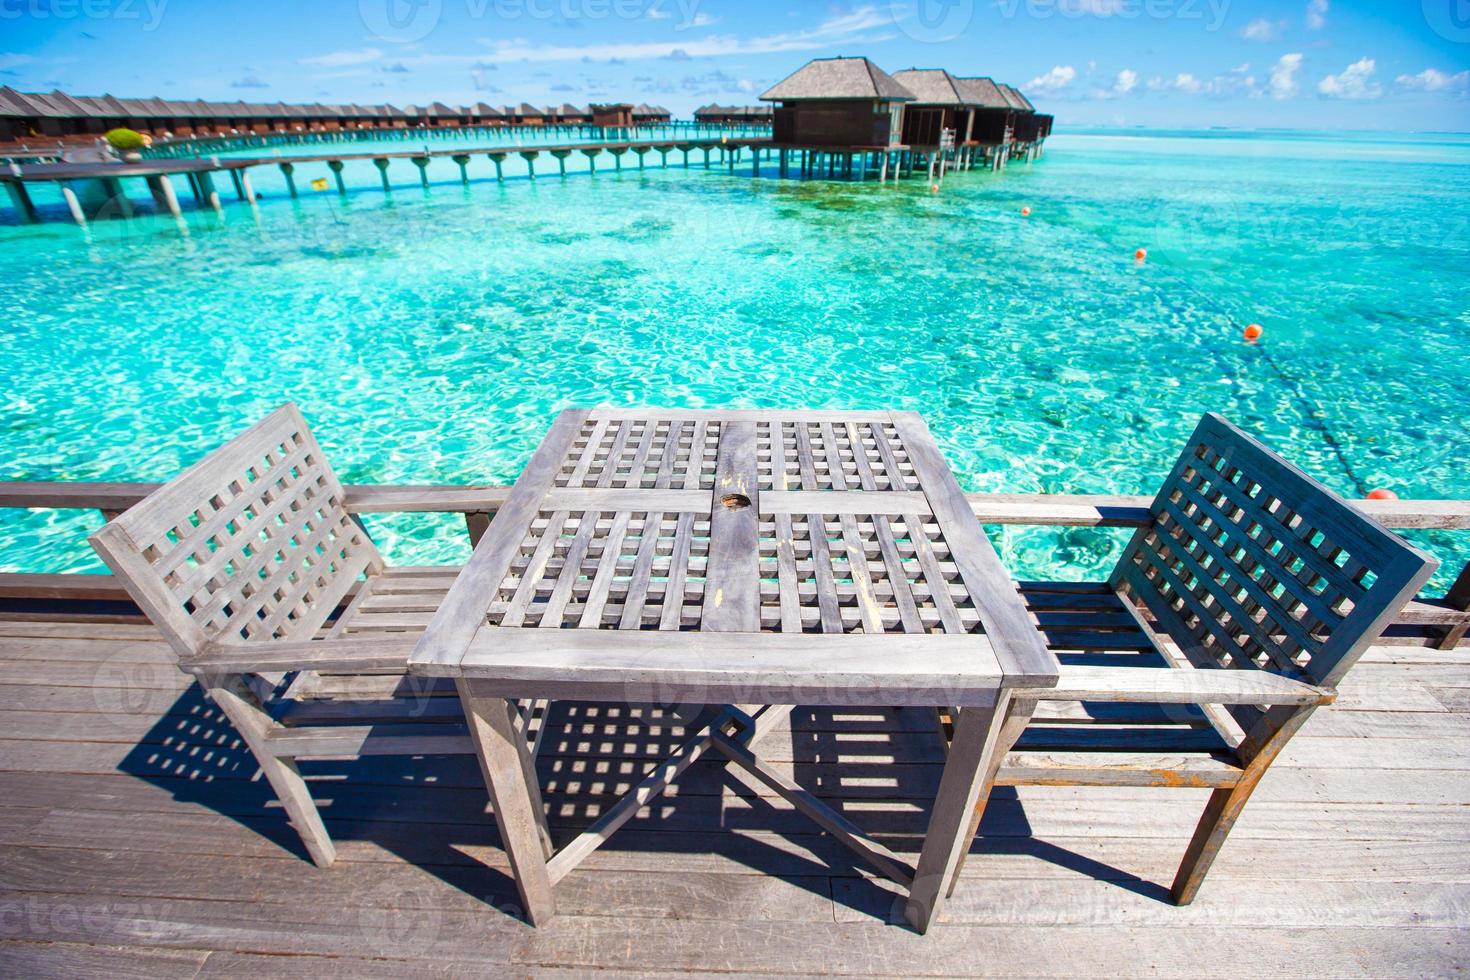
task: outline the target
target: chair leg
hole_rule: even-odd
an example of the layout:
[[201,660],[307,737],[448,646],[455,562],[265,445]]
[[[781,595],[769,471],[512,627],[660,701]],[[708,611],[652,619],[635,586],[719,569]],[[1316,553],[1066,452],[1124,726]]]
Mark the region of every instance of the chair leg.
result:
[[1190,904],[1197,894],[1208,871],[1254,788],[1252,784],[1214,790],[1194,833],[1171,889],[1174,904],[1182,906]]
[[1240,781],[1234,787],[1215,789],[1197,826],[1171,889],[1173,900],[1179,906],[1190,904],[1196,896],[1205,876],[1254,790],[1274,760],[1315,711],[1316,705],[1278,706],[1269,710],[1250,732],[1239,751],[1250,761]]
[[335,859],[335,847],[326,829],[306,783],[293,760],[274,755],[265,742],[269,730],[280,726],[262,709],[242,675],[230,675],[222,678],[201,679],[211,698],[231,722],[248,745],[267,780],[285,809],[292,825],[296,829],[315,864],[323,868],[330,867]]

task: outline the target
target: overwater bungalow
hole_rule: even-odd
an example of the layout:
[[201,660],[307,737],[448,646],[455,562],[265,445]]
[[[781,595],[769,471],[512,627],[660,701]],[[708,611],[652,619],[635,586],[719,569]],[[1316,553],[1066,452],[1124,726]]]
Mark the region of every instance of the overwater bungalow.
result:
[[529,103],[522,103],[514,109],[514,124],[524,126],[543,126],[547,124],[546,114],[544,110]]
[[608,104],[594,104],[590,106],[592,125],[606,129],[631,128],[634,124],[633,112],[635,107],[629,103],[612,103]]
[[556,110],[556,124],[564,126],[589,125],[593,122],[590,110],[575,106],[569,103],[565,103]]
[[673,119],[670,111],[660,106],[651,106],[647,104],[638,104],[633,111],[633,117],[636,125],[656,125],[668,123]]
[[769,105],[747,106],[721,106],[717,103],[699,107],[694,113],[694,120],[698,123],[706,125],[734,126],[757,125],[770,125],[773,109]]
[[473,108],[474,125],[486,127],[497,127],[506,125],[507,120],[504,111],[500,108],[480,101]]
[[1016,111],[995,82],[989,77],[963,77],[956,79],[972,108],[972,125],[970,139],[976,145],[984,149],[988,158],[993,161],[1004,158],[1004,150],[1013,142],[1016,116]]
[[956,147],[969,142],[972,119],[970,99],[956,78],[944,69],[911,69],[894,73],[893,78],[916,96],[914,101],[905,105],[903,111],[902,142],[913,147],[932,151],[944,145],[947,137],[949,146]]
[[[122,99],[111,96],[72,96],[62,92],[24,93],[0,85],[0,144],[41,138],[54,143],[91,143],[111,129],[125,127],[161,138],[209,137],[248,134],[333,132],[422,127],[441,129],[487,126],[593,125],[594,110],[568,104],[556,107],[475,105],[461,107],[438,102],[422,107],[267,103],[184,101],[154,98]],[[603,125],[613,127],[667,123],[673,119],[667,108],[614,102],[628,111],[630,122],[619,115]]]
[[761,95],[761,100],[778,104],[773,111],[773,142],[789,147],[839,148],[856,152],[871,150],[885,151],[903,148],[902,127],[904,104],[914,101],[913,93],[865,57],[815,59]]

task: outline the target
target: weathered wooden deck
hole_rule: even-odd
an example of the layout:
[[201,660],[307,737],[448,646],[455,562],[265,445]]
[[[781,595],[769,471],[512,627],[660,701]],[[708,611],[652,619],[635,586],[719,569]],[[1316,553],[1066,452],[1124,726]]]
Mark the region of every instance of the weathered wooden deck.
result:
[[[780,799],[759,796],[712,762],[701,762],[559,887],[560,916],[541,930],[523,925],[473,757],[318,763],[309,769],[341,857],[330,871],[311,866],[235,733],[181,672],[150,626],[0,619],[0,974],[170,977],[256,973],[270,976],[555,975],[607,968],[643,973],[892,974],[1451,975],[1470,964],[1470,649],[1378,648],[1348,676],[1340,703],[1321,710],[1268,774],[1193,907],[1173,908],[1165,890],[1204,801],[1204,792],[1051,788],[999,789],[947,916],[924,938],[899,925],[890,892]],[[770,742],[773,760],[901,853],[915,850],[943,755],[930,720],[918,712],[801,710]],[[541,763],[555,831],[585,826],[641,768],[677,744],[679,729],[633,710],[559,705]]]

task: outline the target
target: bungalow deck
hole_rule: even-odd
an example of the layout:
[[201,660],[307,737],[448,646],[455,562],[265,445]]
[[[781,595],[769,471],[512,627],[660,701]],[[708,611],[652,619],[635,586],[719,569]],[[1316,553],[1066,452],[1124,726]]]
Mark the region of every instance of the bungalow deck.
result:
[[[182,672],[154,629],[111,604],[116,587],[101,577],[83,592],[37,575],[9,582],[0,615],[0,883],[0,973],[9,976],[352,976],[575,975],[601,968],[648,976],[705,971],[751,975],[1443,975],[1465,970],[1470,953],[1470,647],[1379,646],[1347,676],[1339,702],[1318,712],[1271,769],[1192,907],[1171,906],[1166,890],[1207,791],[1034,787],[998,789],[947,915],[923,938],[904,927],[891,890],[780,798],[752,790],[724,768],[701,761],[559,886],[559,917],[540,929],[524,925],[474,758],[395,758],[313,763],[307,771],[340,854],[329,871],[312,866],[236,733]],[[899,852],[916,852],[944,756],[931,716],[917,710],[801,710],[769,740],[775,765]],[[553,832],[567,835],[585,826],[682,737],[678,725],[650,710],[567,703],[555,706],[540,763]],[[1138,504],[1132,498],[1077,498],[1062,504],[996,496],[976,505],[990,523],[1127,523]],[[359,512],[493,508],[503,490],[465,487],[431,500],[415,488],[348,488]],[[54,485],[0,495],[10,507],[44,496],[55,506],[124,506],[147,488],[120,484],[62,495]],[[1424,522],[1463,527],[1466,507],[1458,503]]]

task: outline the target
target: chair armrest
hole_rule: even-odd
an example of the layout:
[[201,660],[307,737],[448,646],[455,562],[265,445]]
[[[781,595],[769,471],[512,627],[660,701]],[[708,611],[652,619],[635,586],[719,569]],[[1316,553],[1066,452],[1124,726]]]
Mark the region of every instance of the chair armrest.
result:
[[1056,689],[1034,692],[1043,700],[1267,705],[1326,704],[1336,699],[1336,692],[1261,670],[1199,669],[1193,668],[1081,667],[1063,666]]
[[409,659],[418,639],[418,634],[406,634],[401,638],[364,640],[347,639],[303,641],[211,643],[199,656],[181,660],[179,666],[189,674],[226,674],[283,672],[303,670],[326,670],[347,672],[406,671]]

